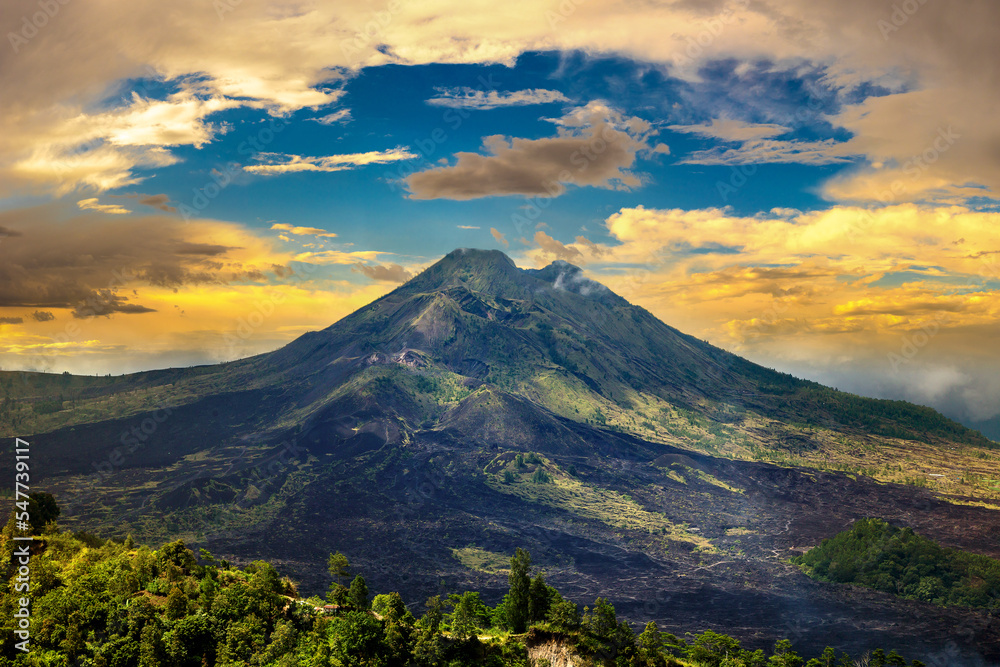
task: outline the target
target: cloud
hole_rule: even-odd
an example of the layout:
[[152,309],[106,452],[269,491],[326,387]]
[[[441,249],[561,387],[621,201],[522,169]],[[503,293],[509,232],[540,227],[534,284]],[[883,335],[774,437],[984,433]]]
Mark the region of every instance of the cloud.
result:
[[38,119],[28,119],[13,111],[7,124],[16,128],[19,124],[32,135],[0,141],[0,173],[6,176],[10,186],[38,190],[50,189],[61,195],[83,185],[102,191],[143,181],[136,169],[163,167],[176,163],[179,159],[167,149],[176,146],[201,147],[228,128],[223,124],[208,122],[207,117],[220,111],[239,106],[239,102],[222,97],[207,95],[193,84],[183,83],[179,91],[162,100],[151,99],[134,92],[120,104],[94,112],[69,114],[63,106],[50,111],[43,116],[49,124],[41,126]]
[[262,153],[256,157],[260,160],[284,161],[244,166],[244,170],[251,173],[270,175],[308,171],[321,172],[335,172],[373,164],[384,164],[398,161],[414,159],[420,157],[403,147],[378,151],[320,157],[305,157],[294,155],[285,155],[273,153]]
[[339,250],[324,250],[320,251],[309,251],[296,254],[293,258],[296,261],[324,264],[352,265],[358,263],[359,260],[370,261],[376,261],[379,255],[388,254],[392,254],[378,251],[355,251],[347,252]]
[[772,138],[790,132],[791,128],[782,125],[753,123],[737,120],[722,118],[715,118],[710,123],[697,125],[671,125],[666,128],[676,132],[696,134],[701,136],[718,139],[729,142],[742,142]]
[[398,264],[376,265],[368,265],[357,263],[351,269],[374,280],[379,281],[398,283],[403,283],[411,279],[414,276],[408,271]]
[[320,228],[299,226],[295,226],[285,223],[276,223],[271,226],[271,230],[282,230],[294,235],[309,235],[328,238],[335,238],[337,234]]
[[744,142],[739,148],[716,147],[691,153],[678,163],[682,164],[733,165],[773,163],[793,163],[819,165],[850,163],[858,154],[850,154],[843,143],[831,139],[819,141],[779,141],[762,139]]
[[534,241],[541,248],[542,252],[557,259],[568,261],[579,261],[583,259],[583,255],[578,249],[563,244],[550,236],[543,231],[537,231],[534,236]]
[[0,317],[0,325],[9,324],[19,324],[23,323],[23,318],[19,317]]
[[530,89],[506,92],[500,92],[493,90],[486,91],[467,87],[437,88],[438,95],[426,101],[429,105],[457,108],[468,108],[481,110],[501,107],[535,105],[571,101],[560,92],[543,89]]
[[128,303],[128,297],[122,296],[110,289],[95,290],[73,308],[72,314],[74,318],[82,319],[101,316],[108,317],[114,313],[135,314],[157,312],[153,309],[139,304]]
[[625,116],[601,102],[593,102],[553,121],[558,127],[557,136],[539,139],[507,138],[496,134],[483,139],[484,154],[458,152],[455,165],[433,168],[410,175],[404,180],[413,199],[445,199],[465,200],[490,196],[525,195],[557,196],[565,191],[566,184],[614,189],[629,189],[640,186],[642,179],[627,170],[634,165],[637,152],[648,147],[647,140],[656,133],[648,123],[637,118]]
[[491,227],[490,232],[494,239],[505,247],[509,247],[509,243],[504,234],[495,228]]
[[457,228],[461,229],[472,230],[477,230],[481,228],[478,226],[462,225],[457,225]]
[[657,312],[668,321],[680,319],[693,334],[710,332],[715,341],[727,346],[759,343],[759,336],[825,335],[852,332],[876,336],[922,326],[944,313],[955,314],[949,326],[985,326],[1000,316],[1000,263],[994,254],[969,253],[961,247],[997,248],[994,227],[1000,223],[1000,213],[978,212],[965,208],[902,204],[871,210],[845,206],[809,213],[784,212],[784,217],[738,217],[722,209],[684,210],[623,209],[606,219],[607,232],[615,243],[597,243],[581,236],[565,244],[539,231],[535,236],[536,249],[527,254],[537,266],[558,258],[586,264],[594,277],[631,300],[657,305]]
[[36,310],[30,315],[34,320],[38,322],[44,322],[54,320],[55,316],[51,312],[45,311],[40,311]]
[[[232,223],[192,220],[186,224],[173,216],[157,215],[128,217],[110,216],[104,211],[89,211],[82,215],[67,215],[67,208],[56,203],[43,206],[0,212],[1,224],[19,233],[2,245],[4,261],[0,265],[0,308],[73,309],[76,316],[150,312],[152,308],[136,302],[136,295],[124,293],[127,286],[155,286],[170,289],[207,284],[222,285],[257,280],[277,275],[292,257],[275,251],[270,244]],[[35,321],[45,322],[49,313],[36,310]]]
[[350,110],[345,108],[346,109],[341,109],[321,117],[313,119],[309,119],[324,125],[345,124],[352,120],[352,115]]
[[83,210],[93,210],[110,214],[126,214],[131,213],[131,210],[120,206],[116,204],[99,204],[99,198],[88,198],[77,202],[78,207]]
[[754,123],[726,118],[715,118],[709,123],[693,125],[669,125],[668,129],[682,133],[692,134],[728,143],[740,143],[740,147],[718,146],[693,152],[684,157],[678,164],[731,165],[774,163],[795,163],[821,165],[851,162],[859,156],[859,152],[852,152],[846,148],[844,142],[831,139],[814,141],[784,140],[775,140],[774,137],[792,132],[792,128],[784,125],[764,123]]
[[[982,65],[999,60],[1000,45],[984,27],[998,24],[1000,5],[973,0],[920,4],[911,17],[883,3],[851,0],[819,6],[806,0],[776,0],[769,2],[579,3],[569,12],[527,0],[514,1],[499,15],[479,3],[409,4],[386,10],[389,21],[382,25],[372,4],[359,0],[278,8],[266,0],[246,0],[217,15],[200,0],[177,0],[167,14],[152,0],[113,3],[118,30],[108,30],[103,18],[71,3],[0,67],[0,85],[19,94],[0,99],[0,180],[9,191],[69,192],[82,185],[106,190],[143,179],[143,170],[177,163],[172,146],[203,146],[228,127],[216,119],[221,110],[250,107],[277,116],[331,106],[344,95],[342,83],[362,69],[389,63],[512,64],[521,53],[544,51],[610,54],[663,68],[693,87],[702,84],[707,65],[730,62],[736,69],[757,62],[795,74],[805,70],[822,73],[817,83],[839,100],[825,121],[847,136],[845,155],[862,155],[869,165],[837,181],[825,192],[830,199],[873,200],[897,179],[909,184],[893,201],[934,197],[969,197],[965,184],[979,185],[992,198],[1000,185],[1000,167],[995,158],[1000,132],[994,117],[1000,94],[1000,70]],[[918,180],[909,179],[904,164],[927,149],[937,129],[950,126],[967,138],[938,158]],[[476,105],[512,100],[511,93],[448,91],[439,99]],[[173,92],[163,100],[141,91],[137,98],[127,94],[145,78]],[[38,9],[36,0],[10,0],[10,16],[31,16]],[[783,122],[736,107],[743,123],[764,126]],[[866,186],[873,175],[881,179],[878,190]],[[803,151],[779,150],[783,160]],[[339,110],[321,117],[340,122]],[[373,34],[359,30],[368,25],[378,28]]]
[[176,208],[169,205],[170,199],[169,195],[163,194],[148,195],[144,194],[134,193],[133,194],[115,195],[111,195],[112,198],[120,198],[135,199],[139,204],[157,209],[166,212],[176,212]]

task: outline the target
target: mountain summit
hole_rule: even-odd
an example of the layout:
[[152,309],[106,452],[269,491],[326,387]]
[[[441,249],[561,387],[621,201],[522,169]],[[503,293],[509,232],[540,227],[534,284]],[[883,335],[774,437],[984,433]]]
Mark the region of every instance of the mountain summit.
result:
[[[856,397],[762,367],[674,329],[561,260],[541,269],[521,269],[499,251],[456,250],[395,290],[321,331],[311,332],[274,352],[216,366],[142,373],[115,379],[32,375],[30,400],[44,406],[72,388],[73,407],[39,416],[33,424],[32,469],[64,505],[63,520],[156,543],[179,536],[231,559],[265,558],[297,576],[303,591],[320,592],[327,587],[326,556],[342,550],[376,590],[401,590],[412,602],[465,587],[499,595],[507,584],[503,569],[515,547],[527,547],[552,582],[581,601],[613,594],[625,616],[681,634],[692,627],[720,627],[751,641],[784,636],[794,620],[804,647],[842,646],[852,652],[873,644],[941,646],[972,612],[950,609],[933,614],[915,613],[905,602],[857,593],[851,600],[789,570],[787,558],[865,516],[904,522],[943,544],[1000,556],[993,511],[972,501],[976,480],[990,480],[994,443],[924,407]],[[958,506],[933,496],[921,484],[929,461],[944,474]]]

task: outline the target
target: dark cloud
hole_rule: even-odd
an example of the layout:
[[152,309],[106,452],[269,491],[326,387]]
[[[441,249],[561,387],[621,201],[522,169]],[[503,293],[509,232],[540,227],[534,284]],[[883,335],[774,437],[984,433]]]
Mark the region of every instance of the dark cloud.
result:
[[158,195],[139,196],[137,201],[141,204],[159,209],[166,212],[176,212],[176,208],[167,204],[169,201],[169,197],[164,194],[156,194]]
[[171,213],[176,212],[176,208],[167,204],[170,200],[169,196],[165,194],[161,194],[149,195],[137,193],[120,195],[110,195],[111,197],[120,198],[134,199],[140,204],[154,208],[162,211]]
[[120,296],[110,289],[105,289],[92,292],[85,300],[76,304],[72,314],[74,318],[85,318],[103,316],[109,316],[114,313],[135,314],[141,313],[156,312],[155,310],[138,304],[127,303],[127,297]]
[[274,271],[271,263],[257,267],[227,260],[227,254],[241,247],[202,242],[208,236],[203,225],[214,223],[186,224],[174,217],[161,214],[130,218],[88,214],[65,217],[65,208],[58,204],[0,212],[0,228],[12,231],[17,241],[0,244],[0,307],[37,307],[44,318],[48,309],[71,308],[76,318],[153,311],[117,293],[136,282],[165,287],[201,284],[224,284],[240,281],[266,279]]
[[53,313],[46,311],[40,311],[36,310],[31,316],[35,321],[42,322],[50,321],[56,319]]
[[23,318],[19,317],[0,317],[0,325],[5,324],[19,324],[23,323]]
[[458,152],[455,165],[433,168],[413,174],[405,179],[411,198],[464,200],[499,195],[556,196],[564,192],[567,184],[607,188],[627,189],[641,184],[641,179],[626,170],[634,164],[637,152],[647,147],[646,138],[650,135],[648,123],[634,118],[625,118],[605,106],[593,104],[556,121],[560,127],[558,136],[538,139],[508,138],[496,134],[483,139],[484,153]]
[[222,255],[229,251],[238,248],[211,244],[183,242],[177,245],[176,250],[177,254],[182,254],[210,256]]
[[398,264],[378,265],[371,266],[358,263],[353,266],[352,270],[378,281],[401,283],[408,281],[414,276]]
[[13,237],[22,236],[19,232],[0,226],[0,239],[9,237]]

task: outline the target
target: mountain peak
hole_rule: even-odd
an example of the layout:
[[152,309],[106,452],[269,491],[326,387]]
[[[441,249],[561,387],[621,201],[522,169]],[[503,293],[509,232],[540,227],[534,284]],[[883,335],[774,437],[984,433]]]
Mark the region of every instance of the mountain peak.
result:
[[556,289],[575,293],[585,297],[606,295],[610,296],[614,294],[604,285],[586,277],[581,268],[566,261],[560,259],[554,261],[543,269],[533,270],[527,270],[527,273],[543,281],[551,284]]
[[486,266],[498,265],[502,267],[510,267],[517,268],[513,261],[500,250],[490,250],[471,248],[458,248],[445,255],[439,263],[447,262],[459,266],[467,266],[471,268],[480,268]]
[[475,291],[500,293],[521,287],[523,280],[522,272],[507,255],[498,250],[489,250],[460,248],[450,252],[437,262],[418,275],[407,284],[422,290],[431,290],[458,285],[464,285]]

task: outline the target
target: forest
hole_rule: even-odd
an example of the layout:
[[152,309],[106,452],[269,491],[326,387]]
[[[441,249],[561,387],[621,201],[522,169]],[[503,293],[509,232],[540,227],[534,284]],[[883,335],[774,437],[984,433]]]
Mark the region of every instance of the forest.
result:
[[868,518],[857,521],[847,530],[827,540],[794,560],[809,575],[824,581],[855,584],[907,598],[942,605],[959,605],[1000,610],[1000,561],[984,556],[947,548],[917,534],[910,528],[895,527],[880,519]]
[[[618,618],[611,602],[601,597],[582,609],[547,583],[527,552],[517,548],[510,561],[508,593],[494,606],[487,605],[475,590],[435,597],[409,606],[397,592],[371,593],[362,574],[353,572],[346,555],[330,554],[327,565],[332,580],[326,598],[300,598],[295,583],[262,560],[238,567],[201,549],[197,555],[180,540],[154,550],[129,538],[108,541],[90,533],[62,531],[57,524],[58,508],[47,493],[32,498],[33,516],[47,519],[31,543],[29,592],[15,590],[18,559],[14,557],[17,529],[13,514],[0,535],[0,567],[8,582],[1,601],[3,648],[0,667],[19,665],[118,667],[189,666],[429,667],[466,665],[548,667],[548,659],[531,657],[531,650],[542,645],[561,647],[574,656],[574,664],[640,667],[851,667],[856,660],[831,648],[807,660],[785,638],[775,642],[771,651],[744,649],[735,638],[709,630],[679,638],[648,622],[638,635],[629,623]],[[868,666],[921,667],[918,659],[908,663],[898,654],[877,649],[863,656]],[[18,649],[16,608],[27,601],[31,613],[30,639]]]

